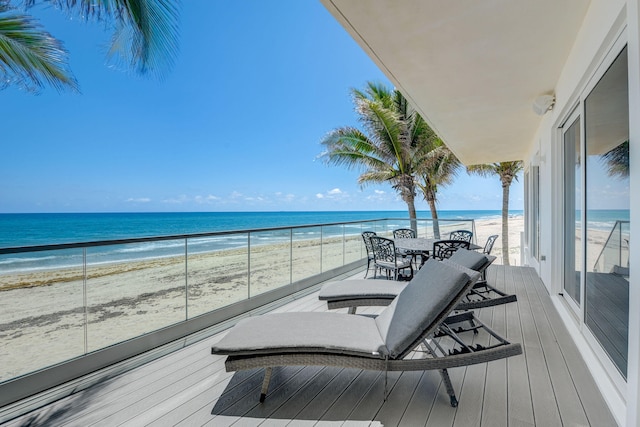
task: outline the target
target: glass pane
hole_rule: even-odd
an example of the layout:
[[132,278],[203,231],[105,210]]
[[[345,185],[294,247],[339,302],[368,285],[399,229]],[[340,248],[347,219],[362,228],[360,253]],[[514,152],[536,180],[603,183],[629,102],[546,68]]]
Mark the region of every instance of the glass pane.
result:
[[625,48],[616,59],[585,101],[586,151],[586,228],[587,232],[586,253],[586,289],[585,322],[625,378],[627,370],[629,277],[628,247],[629,239],[629,154],[627,53]]
[[321,273],[321,227],[303,227],[293,229],[292,233],[293,246],[292,281],[295,282]]
[[291,283],[291,229],[266,231],[251,233],[250,238],[250,288],[249,286],[250,297],[266,292]]
[[238,233],[211,237],[187,239],[188,251],[187,267],[188,271],[188,297],[187,310],[188,318],[192,318],[248,298],[248,233]]
[[34,252],[18,254],[0,255],[0,340],[0,382],[83,355],[85,350],[84,345],[83,260],[82,248],[54,251]]
[[366,258],[366,252],[361,235],[363,225],[359,223],[357,224],[345,224],[344,228],[345,232],[344,250],[345,251],[344,258],[344,263],[347,264]]
[[87,248],[87,296],[88,316],[87,333],[88,351],[97,350],[185,320],[185,239],[170,240]]
[[582,268],[581,217],[582,182],[581,177],[582,171],[580,151],[580,120],[578,117],[564,133],[564,184],[565,204],[564,209],[565,227],[564,250],[564,290],[579,306],[581,302],[581,290],[580,292]]
[[340,267],[344,264],[343,225],[336,225],[334,226],[323,226],[322,229],[322,270],[323,272]]

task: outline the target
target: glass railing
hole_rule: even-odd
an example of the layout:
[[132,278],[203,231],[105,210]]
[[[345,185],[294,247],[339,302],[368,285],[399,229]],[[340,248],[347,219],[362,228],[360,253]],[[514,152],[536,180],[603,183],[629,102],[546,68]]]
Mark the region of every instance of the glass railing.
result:
[[[127,358],[152,346],[158,346],[236,315],[364,265],[367,255],[360,233],[371,229],[382,235],[391,236],[393,229],[411,226],[409,219],[381,219],[368,221],[147,238],[0,249],[0,387],[16,378],[102,352],[109,355],[107,360],[101,357],[96,369]],[[441,236],[458,229],[475,230],[474,220],[439,220]],[[434,237],[432,220],[417,220],[418,237]],[[144,342],[121,351],[119,345]],[[66,370],[81,375],[82,371],[67,366]]]
[[619,275],[628,277],[629,265],[630,222],[618,220],[613,227],[593,267],[593,272],[611,273],[615,273]]

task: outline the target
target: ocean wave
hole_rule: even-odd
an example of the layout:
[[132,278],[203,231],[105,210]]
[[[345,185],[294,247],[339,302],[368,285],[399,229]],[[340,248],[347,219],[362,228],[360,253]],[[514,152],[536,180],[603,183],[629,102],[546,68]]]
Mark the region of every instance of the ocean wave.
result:
[[5,265],[9,264],[22,263],[38,262],[45,261],[63,258],[59,256],[50,255],[52,256],[36,257],[18,257],[4,258],[0,258],[0,265]]

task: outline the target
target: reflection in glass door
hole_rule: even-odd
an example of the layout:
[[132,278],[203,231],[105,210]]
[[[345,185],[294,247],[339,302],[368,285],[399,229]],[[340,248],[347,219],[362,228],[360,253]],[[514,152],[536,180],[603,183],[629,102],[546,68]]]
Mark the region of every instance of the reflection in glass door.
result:
[[629,248],[630,234],[629,211],[630,205],[629,128],[628,81],[627,49],[624,48],[584,101],[585,149],[585,169],[586,231],[584,317],[586,324],[621,374],[626,378],[627,370],[629,297]]
[[565,232],[564,241],[564,292],[579,308],[581,301],[582,248],[581,239],[581,228],[582,171],[580,147],[580,116],[572,120],[563,130],[564,172],[564,228]]

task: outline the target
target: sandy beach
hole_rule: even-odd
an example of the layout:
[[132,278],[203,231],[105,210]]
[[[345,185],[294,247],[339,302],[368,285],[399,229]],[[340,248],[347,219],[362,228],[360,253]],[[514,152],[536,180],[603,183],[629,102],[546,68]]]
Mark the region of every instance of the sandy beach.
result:
[[[366,257],[360,236],[351,236],[343,242],[340,238],[310,241],[306,240],[294,241],[293,248],[287,243],[251,247],[251,253],[245,248],[189,255],[186,264],[184,257],[171,257],[88,267],[85,285],[82,268],[0,275],[0,382],[83,354],[159,329],[284,285]],[[520,264],[520,235],[524,225],[523,217],[512,217],[509,224],[509,258],[513,266]],[[501,233],[501,219],[476,221],[477,244],[484,245],[488,236]],[[502,263],[502,241],[499,237],[491,253],[497,256],[496,264]],[[85,321],[87,325],[85,347]]]

